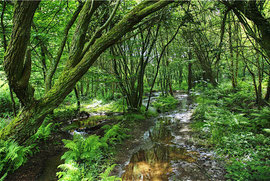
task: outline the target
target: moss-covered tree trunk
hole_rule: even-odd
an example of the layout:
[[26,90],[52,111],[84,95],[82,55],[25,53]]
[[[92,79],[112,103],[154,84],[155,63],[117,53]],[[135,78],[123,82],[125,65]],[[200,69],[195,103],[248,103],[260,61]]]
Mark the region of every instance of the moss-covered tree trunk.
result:
[[[168,1],[164,0],[156,1],[146,0],[136,6],[117,24],[108,32],[97,39],[95,41],[91,47],[85,53],[81,48],[74,50],[77,48],[72,49],[72,55],[79,53],[80,56],[71,56],[67,63],[66,69],[63,71],[56,82],[48,92],[40,100],[35,100],[33,96],[33,90],[29,84],[29,79],[31,71],[31,58],[26,54],[27,47],[30,37],[30,30],[32,19],[39,2],[35,1],[18,1],[15,6],[12,35],[9,46],[5,58],[5,69],[9,82],[17,96],[24,105],[24,107],[16,118],[15,118],[4,128],[0,131],[0,139],[8,139],[10,138],[22,143],[28,139],[39,127],[48,113],[55,109],[73,89],[75,85],[103,52],[109,47],[114,44],[120,39],[145,17],[152,13],[161,9],[174,1]],[[79,18],[77,27],[78,27],[85,23],[86,20],[91,21],[85,17],[91,12],[91,3],[85,3]],[[77,37],[73,37],[73,43],[76,44],[83,35],[78,33]],[[83,55],[79,52],[84,52]]]
[[30,50],[27,51],[28,46],[30,38],[30,33],[32,20],[35,12],[39,4],[39,1],[34,1],[30,3],[25,1],[18,1],[15,5],[13,20],[13,28],[10,41],[4,57],[4,68],[11,88],[16,94],[19,99],[24,106],[31,105],[33,101],[33,88],[29,85],[29,81],[31,73],[31,54]]

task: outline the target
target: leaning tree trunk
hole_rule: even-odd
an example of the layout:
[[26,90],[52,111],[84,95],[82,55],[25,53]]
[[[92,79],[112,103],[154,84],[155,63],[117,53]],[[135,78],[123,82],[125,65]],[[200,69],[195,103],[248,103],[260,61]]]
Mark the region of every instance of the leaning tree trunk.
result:
[[[39,100],[34,100],[32,89],[29,83],[28,85],[31,71],[31,58],[24,60],[25,55],[30,36],[30,30],[32,18],[39,3],[35,1],[31,2],[27,1],[18,1],[15,6],[12,35],[5,59],[5,69],[9,81],[17,96],[25,106],[18,116],[11,121],[7,126],[0,131],[0,138],[5,140],[10,138],[21,143],[25,142],[32,135],[33,135],[42,123],[47,114],[53,111],[73,89],[76,84],[80,79],[88,70],[101,54],[109,47],[114,44],[120,39],[145,17],[154,12],[157,11],[172,2],[163,0],[159,1],[146,0],[139,4],[108,32],[97,39],[79,61],[77,56],[68,60],[66,68],[61,74],[53,87]],[[80,15],[83,16],[89,11],[85,11],[86,2]]]

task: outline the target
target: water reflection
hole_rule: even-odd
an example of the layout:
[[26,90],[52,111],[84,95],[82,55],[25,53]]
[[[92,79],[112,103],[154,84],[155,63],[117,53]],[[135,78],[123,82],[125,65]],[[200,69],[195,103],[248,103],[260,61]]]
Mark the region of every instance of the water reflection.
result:
[[168,113],[162,114],[156,121],[154,126],[144,134],[143,140],[139,146],[140,149],[132,155],[129,162],[125,167],[122,176],[122,180],[127,181],[149,180],[162,181],[171,180],[175,181],[186,180],[224,180],[223,175],[224,173],[222,168],[218,166],[215,160],[211,160],[209,156],[205,156],[213,154],[206,154],[207,152],[199,147],[197,147],[192,137],[193,133],[189,125],[191,121],[192,109],[192,100],[187,95],[177,94],[175,97],[179,99],[180,102],[177,109]]
[[132,156],[129,164],[125,167],[125,172],[122,176],[122,180],[168,180],[171,175],[173,171],[172,163],[175,161],[180,160],[190,163],[196,162],[197,152],[189,152],[184,149],[175,146],[171,146],[160,144],[155,144],[151,149],[147,150],[140,150]]
[[148,138],[145,137],[145,139],[149,139],[148,143],[152,143],[152,147],[148,149],[141,149],[131,157],[130,162],[126,167],[124,173],[121,178],[124,180],[168,180],[172,174],[174,170],[172,163],[179,160],[191,163],[195,162],[197,154],[196,152],[189,152],[185,149],[178,147],[172,141],[174,137],[170,128],[172,125],[176,124],[171,117],[161,117],[156,123],[154,127],[147,132]]
[[174,138],[171,134],[171,132],[167,126],[171,124],[171,119],[169,118],[162,118],[156,123],[155,127],[149,130],[149,138],[150,138],[152,142],[159,142],[167,144],[170,144],[171,140]]

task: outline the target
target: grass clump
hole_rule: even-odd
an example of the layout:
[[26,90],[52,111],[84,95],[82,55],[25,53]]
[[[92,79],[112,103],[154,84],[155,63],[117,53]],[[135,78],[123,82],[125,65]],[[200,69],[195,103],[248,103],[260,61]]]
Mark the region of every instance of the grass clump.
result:
[[122,116],[122,118],[123,121],[132,121],[130,122],[135,121],[145,120],[146,118],[144,114],[140,113],[129,113]]
[[171,96],[164,97],[162,96],[160,97],[158,97],[153,103],[154,108],[156,108],[158,112],[166,112],[176,108],[177,104],[178,104],[178,100]]
[[77,114],[77,110],[76,106],[72,106],[74,105],[70,106],[63,106],[59,107],[54,110],[54,114],[53,115],[54,119],[61,120],[65,120],[73,117]]
[[84,120],[80,121],[72,122],[77,125],[77,128],[88,127],[96,126],[99,122],[105,120],[109,120],[113,118],[111,117],[109,117],[105,115],[95,115],[97,116],[92,116]]

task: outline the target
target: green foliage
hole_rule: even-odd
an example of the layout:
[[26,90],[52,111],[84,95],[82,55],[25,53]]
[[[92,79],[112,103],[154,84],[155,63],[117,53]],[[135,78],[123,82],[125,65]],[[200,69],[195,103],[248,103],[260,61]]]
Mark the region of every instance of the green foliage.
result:
[[27,158],[27,156],[32,154],[31,148],[33,148],[30,146],[26,147],[18,145],[18,143],[14,141],[10,140],[6,141],[2,140],[0,140],[0,172],[1,174],[4,170],[5,173],[0,180],[4,179],[4,177],[6,177],[8,172],[11,172],[17,169],[26,162]]
[[96,135],[92,135],[85,139],[81,135],[77,134],[74,134],[73,140],[63,140],[65,147],[69,149],[62,157],[62,159],[64,159],[67,161],[73,160],[79,163],[85,162],[89,162],[91,163],[95,162],[99,162],[102,156],[102,154],[101,154],[103,149],[108,148],[108,146],[106,142],[100,142],[100,138]]
[[112,127],[108,125],[103,126],[102,128],[105,129],[105,134],[103,138],[102,137],[102,141],[103,141],[109,144],[110,145],[115,145],[117,143],[121,143],[124,139],[128,138],[128,135],[124,133],[128,131],[127,129],[121,127],[120,124],[117,124],[113,126]]
[[96,124],[100,121],[113,119],[111,118],[113,117],[109,117],[105,115],[94,115],[96,116],[92,116],[86,119],[87,120],[80,121],[76,121],[78,122],[78,126],[81,127],[93,126],[98,125]]
[[78,134],[74,134],[73,140],[63,140],[65,146],[68,150],[62,157],[66,162],[58,167],[62,169],[62,171],[57,173],[59,180],[79,180],[97,180],[98,178],[102,180],[119,180],[119,178],[114,177],[110,177],[109,174],[115,165],[110,166],[110,156],[113,152],[114,145],[120,142],[128,136],[125,133],[126,129],[124,129],[118,124],[111,127],[107,125],[102,128],[106,130],[105,131],[104,137],[100,138],[100,137],[96,135],[92,135],[86,138]]
[[140,113],[145,115],[147,117],[154,117],[158,116],[158,112],[157,112],[156,108],[155,108],[151,106],[149,106],[148,111],[146,111],[146,107],[143,105],[141,107]]
[[[7,84],[4,85],[6,86],[0,87],[0,103],[1,103],[0,106],[0,117],[5,117],[6,115],[7,114],[12,112],[13,111],[12,108],[12,102],[10,96],[9,90]],[[2,81],[0,79],[0,86]],[[16,107],[18,107],[17,104]]]
[[175,109],[178,103],[178,100],[171,96],[167,96],[169,97],[158,97],[156,101],[153,102],[153,106],[159,111],[164,112],[166,112],[170,110]]
[[59,167],[59,168],[64,171],[57,172],[57,176],[59,179],[59,181],[77,181],[81,180],[81,179],[84,175],[82,170],[79,170],[82,168],[79,168],[79,164],[74,161],[70,161],[64,164],[61,164]]
[[1,101],[0,108],[0,116],[3,116],[3,113],[8,112],[12,112],[12,103],[9,97],[10,97],[8,93],[6,92],[8,91],[4,91],[0,90],[0,103]]
[[3,117],[5,118],[1,118],[0,116],[0,130],[6,126],[9,122],[10,120],[9,116],[5,116],[8,118]]
[[54,110],[54,112],[53,116],[59,120],[65,120],[65,119],[73,117],[75,114],[76,116],[76,111],[78,109],[74,106],[64,106],[60,107]]
[[88,177],[87,175],[91,172],[91,177],[97,177],[98,173],[103,170],[107,163],[103,160],[105,156],[105,152],[108,148],[108,144],[100,139],[99,136],[92,135],[87,138],[85,138],[78,134],[74,134],[73,140],[63,140],[65,146],[69,150],[62,155],[62,159],[65,159],[65,164],[58,167],[64,169],[63,172],[58,173],[58,177],[63,180],[75,174],[76,177],[71,179],[77,180],[81,180]]
[[258,110],[254,111],[255,112],[251,114],[251,117],[254,119],[256,127],[259,128],[270,128],[270,109],[269,107],[266,107],[262,108],[262,110]]
[[109,166],[104,172],[99,175],[100,181],[121,181],[121,178],[115,177],[117,176],[109,176],[109,175],[113,169],[116,165],[114,164],[110,166]]
[[266,128],[264,128],[263,131],[264,132],[268,134],[269,136],[270,134],[270,129]]
[[199,98],[197,101],[200,103],[208,103],[213,104],[217,106],[224,106],[232,112],[239,111],[247,113],[250,113],[250,109],[253,109],[255,105],[255,97],[252,86],[249,84],[245,82],[239,82],[238,88],[237,89],[233,89],[230,84],[230,83],[226,82],[219,85],[219,88],[214,88],[210,85],[209,84],[207,88],[205,87],[199,87],[200,89],[203,93]]
[[146,119],[144,115],[140,113],[128,113],[120,117],[120,120],[132,122],[133,121],[145,120]]
[[147,118],[148,117],[154,117],[158,116],[158,113],[156,109],[155,108],[150,106],[147,112],[144,112]]
[[[270,169],[269,165],[270,163],[269,159],[264,158],[257,155],[251,155],[255,157],[248,160],[232,159],[232,163],[227,166],[227,172],[226,178],[230,179],[231,180],[243,180],[241,181],[250,180],[269,180],[270,176]],[[270,150],[268,148],[268,155],[269,157],[269,152]],[[267,153],[265,152],[262,154],[266,155]]]
[[110,101],[102,99],[94,99],[93,101],[89,102],[85,102],[82,104],[82,108],[81,110],[88,112],[122,112],[127,109],[125,104],[123,103],[123,99],[119,99],[115,101]]
[[48,139],[51,133],[54,126],[53,123],[49,122],[49,119],[46,119],[39,128],[37,132],[30,138],[34,141],[40,140],[39,141],[43,140],[44,141]]
[[122,179],[115,176],[109,176],[110,173],[115,166],[115,165],[108,166],[108,168],[106,168],[104,172],[99,174],[98,179],[95,179],[92,174],[91,172],[87,172],[85,169],[80,167],[80,165],[73,161],[69,161],[68,163],[63,164],[59,166],[63,171],[57,173],[58,178],[59,176],[59,181],[92,181],[96,180],[107,181],[118,181]]
[[[270,180],[270,171],[269,167],[270,161],[270,137],[263,129],[269,129],[269,108],[264,108],[261,110],[248,110],[251,104],[255,104],[252,101],[253,97],[247,97],[244,92],[247,90],[239,90],[235,92],[228,89],[228,87],[219,88],[208,90],[197,99],[199,103],[193,115],[194,122],[192,127],[196,130],[200,132],[199,137],[214,146],[215,150],[220,154],[228,158],[226,167],[227,171],[226,177],[230,180]],[[249,105],[243,105],[243,100],[250,103]],[[220,99],[216,99],[218,95]]]

